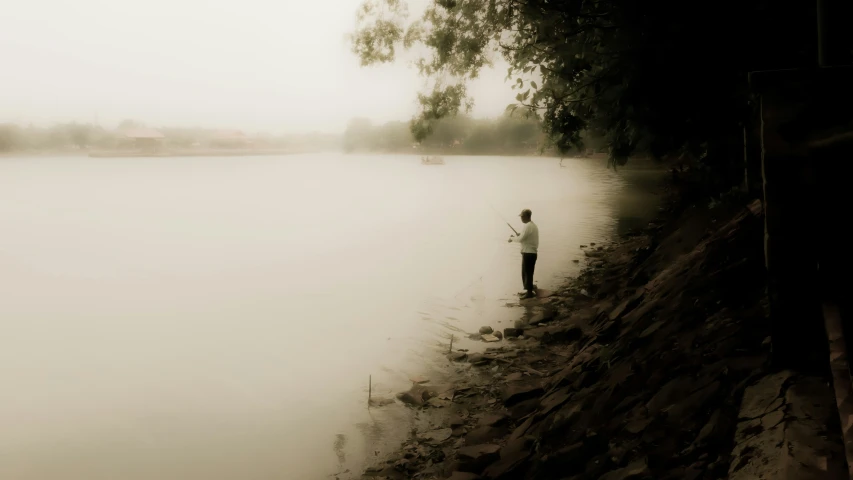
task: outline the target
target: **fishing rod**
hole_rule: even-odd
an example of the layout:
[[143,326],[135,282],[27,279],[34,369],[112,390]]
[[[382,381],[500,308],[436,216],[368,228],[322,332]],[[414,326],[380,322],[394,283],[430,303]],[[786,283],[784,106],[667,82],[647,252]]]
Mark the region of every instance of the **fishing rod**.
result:
[[491,205],[489,205],[492,209],[509,227],[515,234],[516,236],[520,236],[520,235],[504,217]]

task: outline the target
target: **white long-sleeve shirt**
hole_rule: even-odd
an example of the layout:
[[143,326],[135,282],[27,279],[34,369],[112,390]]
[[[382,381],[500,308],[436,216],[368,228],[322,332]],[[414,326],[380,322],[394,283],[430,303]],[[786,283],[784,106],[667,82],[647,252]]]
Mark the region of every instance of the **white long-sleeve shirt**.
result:
[[512,237],[513,241],[521,244],[521,253],[532,253],[534,254],[538,253],[539,239],[539,233],[537,225],[532,220],[531,222],[526,223],[520,236],[516,237]]

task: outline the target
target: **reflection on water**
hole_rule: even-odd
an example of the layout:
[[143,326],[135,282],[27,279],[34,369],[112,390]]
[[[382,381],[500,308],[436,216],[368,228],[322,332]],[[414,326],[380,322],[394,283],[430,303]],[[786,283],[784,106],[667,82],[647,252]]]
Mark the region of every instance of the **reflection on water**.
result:
[[0,477],[22,480],[274,479],[325,479],[330,473],[359,472],[366,461],[394,448],[416,423],[409,411],[399,406],[367,409],[368,379],[372,375],[374,395],[388,398],[407,388],[412,374],[438,379],[449,373],[445,353],[451,333],[460,348],[484,348],[466,338],[484,324],[499,329],[512,325],[522,312],[506,306],[520,287],[518,246],[505,243],[510,230],[493,209],[511,221],[522,208],[531,208],[542,235],[537,273],[538,286],[549,289],[577,272],[578,245],[607,238],[630,223],[644,223],[656,200],[646,187],[647,172],[614,172],[590,161],[533,158],[447,157],[444,167],[422,167],[415,156],[306,155],[286,157],[152,159],[4,158],[0,165],[0,288],[6,294],[0,305],[0,375],[9,394],[0,403]]

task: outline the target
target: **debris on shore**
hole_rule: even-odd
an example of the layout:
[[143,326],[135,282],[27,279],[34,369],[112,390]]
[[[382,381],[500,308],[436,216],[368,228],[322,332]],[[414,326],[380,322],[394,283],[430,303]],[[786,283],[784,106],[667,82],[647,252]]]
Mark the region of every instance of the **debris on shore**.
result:
[[[554,293],[543,312],[524,324],[498,332],[489,327],[479,329],[482,339],[502,333],[504,341],[482,353],[449,352],[448,362],[469,362],[480,373],[441,387],[418,382],[397,397],[412,408],[427,409],[435,420],[435,430],[413,433],[396,454],[364,472],[364,478],[417,479],[545,479],[603,480],[748,478],[768,462],[760,446],[750,444],[761,431],[790,443],[782,454],[797,458],[798,441],[785,432],[783,418],[793,423],[797,408],[789,408],[795,386],[793,373],[774,381],[769,366],[769,328],[765,311],[763,254],[760,240],[764,226],[759,202],[744,207],[714,212],[688,212],[607,245],[589,243],[585,271],[572,283]],[[840,457],[840,434],[833,428],[830,410],[813,410],[821,426],[812,428],[823,440],[817,469],[829,479]],[[802,385],[827,385],[819,379],[800,379]],[[742,415],[746,404],[762,411]],[[814,396],[831,395],[822,389]]]

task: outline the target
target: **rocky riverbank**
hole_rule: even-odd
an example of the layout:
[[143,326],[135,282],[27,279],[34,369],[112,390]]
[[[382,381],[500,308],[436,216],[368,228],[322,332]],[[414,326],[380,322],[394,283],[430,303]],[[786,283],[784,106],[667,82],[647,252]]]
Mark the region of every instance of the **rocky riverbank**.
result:
[[[749,443],[771,431],[771,438],[791,438],[790,423],[801,417],[812,422],[811,435],[821,438],[822,478],[837,465],[839,436],[833,425],[833,408],[807,410],[816,414],[796,416],[798,402],[791,372],[773,375],[769,370],[769,328],[765,308],[761,206],[756,203],[670,211],[644,230],[605,245],[586,247],[587,264],[578,279],[546,299],[534,299],[538,315],[503,331],[503,340],[482,354],[449,351],[448,361],[457,364],[458,380],[451,385],[435,386],[419,383],[397,397],[429,418],[430,427],[414,431],[397,453],[366,470],[364,477],[467,480],[476,479],[691,479],[750,478],[772,461],[794,463],[797,442],[807,442],[802,434],[790,441],[788,450],[771,445],[769,454]],[[798,384],[824,386],[807,401],[826,404],[831,393],[823,379],[799,379]],[[784,459],[770,458],[774,451],[784,451]]]

